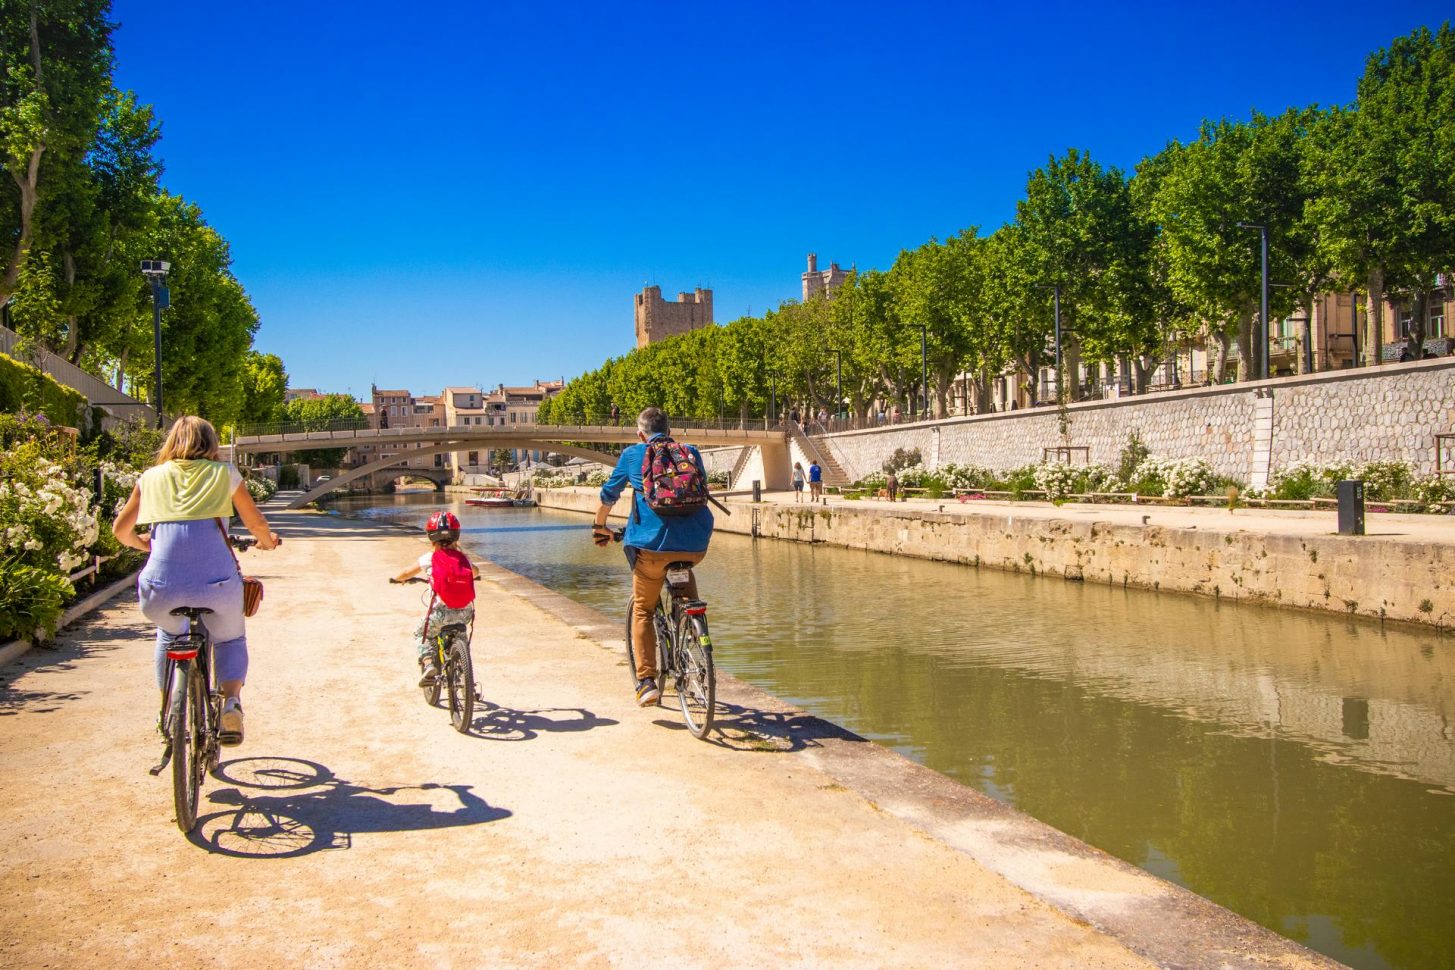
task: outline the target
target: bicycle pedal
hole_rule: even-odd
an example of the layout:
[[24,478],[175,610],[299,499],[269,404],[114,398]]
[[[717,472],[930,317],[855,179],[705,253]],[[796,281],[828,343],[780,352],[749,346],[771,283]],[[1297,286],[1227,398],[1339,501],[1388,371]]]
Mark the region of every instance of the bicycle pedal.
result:
[[171,760],[172,750],[169,744],[164,751],[161,761],[156,765],[149,769],[149,774],[155,777],[161,773],[167,766]]

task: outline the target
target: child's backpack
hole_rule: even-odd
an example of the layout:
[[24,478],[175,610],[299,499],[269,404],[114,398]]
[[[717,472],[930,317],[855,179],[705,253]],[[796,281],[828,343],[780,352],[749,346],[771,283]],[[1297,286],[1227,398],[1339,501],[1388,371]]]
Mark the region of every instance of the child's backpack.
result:
[[643,498],[649,508],[661,516],[681,516],[693,513],[704,507],[708,500],[706,481],[697,462],[688,448],[668,437],[658,437],[646,443],[642,467]]
[[475,598],[473,571],[469,559],[461,550],[450,548],[436,548],[431,559],[431,586],[438,599],[448,608],[459,609],[471,604]]

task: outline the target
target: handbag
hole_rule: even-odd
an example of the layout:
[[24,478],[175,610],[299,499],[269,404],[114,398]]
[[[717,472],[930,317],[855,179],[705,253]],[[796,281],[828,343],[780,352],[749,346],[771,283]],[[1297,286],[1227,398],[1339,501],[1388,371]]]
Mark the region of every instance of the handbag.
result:
[[243,617],[251,617],[259,610],[264,594],[264,587],[262,582],[257,578],[245,575],[241,571],[240,564],[229,540],[227,531],[220,518],[215,520],[224,539],[224,543],[233,559],[236,568],[243,585]]

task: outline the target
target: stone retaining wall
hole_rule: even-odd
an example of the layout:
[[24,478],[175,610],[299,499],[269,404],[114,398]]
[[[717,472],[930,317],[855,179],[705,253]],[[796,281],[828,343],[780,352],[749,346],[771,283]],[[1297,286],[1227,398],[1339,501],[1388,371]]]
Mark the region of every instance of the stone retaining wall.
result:
[[[1253,472],[1254,403],[1260,395],[1273,397],[1272,471],[1300,458],[1323,464],[1405,461],[1421,476],[1435,470],[1435,432],[1455,430],[1455,358],[1378,367],[1069,405],[1067,443],[1088,448],[1091,463],[1115,465],[1129,435],[1135,430],[1156,457],[1206,457],[1220,473],[1249,482]],[[919,449],[926,466],[934,468],[950,463],[978,465],[1001,471],[1043,460],[1043,449],[1062,444],[1057,409],[1039,408],[830,435],[822,438],[846,472],[855,479],[876,470],[896,448]]]
[[[882,552],[1066,579],[1208,595],[1224,598],[1445,626],[1455,620],[1455,548],[1438,543],[1404,542],[1372,536],[1294,536],[1236,530],[1235,522],[1224,528],[1172,528],[1033,518],[989,509],[972,514],[942,513],[928,509],[728,503],[735,514],[716,517],[719,531]],[[558,488],[538,493],[542,506],[590,513],[598,506],[593,492]]]

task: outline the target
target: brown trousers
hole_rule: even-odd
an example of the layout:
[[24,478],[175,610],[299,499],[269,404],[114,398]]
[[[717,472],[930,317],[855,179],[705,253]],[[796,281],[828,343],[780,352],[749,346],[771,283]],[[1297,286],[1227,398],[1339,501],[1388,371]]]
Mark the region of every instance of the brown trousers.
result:
[[[637,679],[655,678],[659,672],[657,662],[657,641],[652,616],[664,585],[667,566],[673,562],[699,563],[705,558],[706,552],[685,552],[636,550],[632,578],[632,640]],[[691,598],[697,598],[696,578],[694,573],[689,580],[688,593]]]

